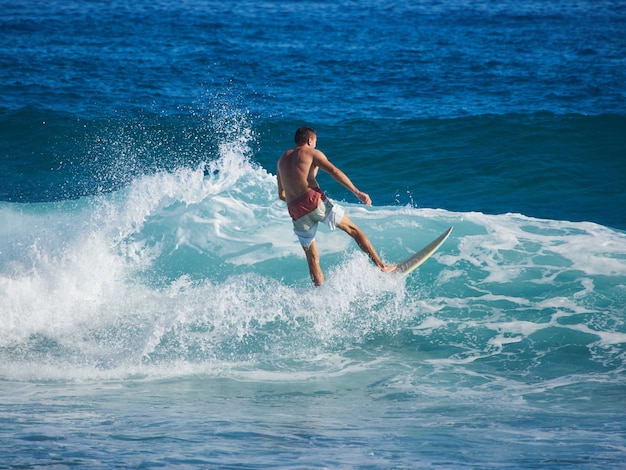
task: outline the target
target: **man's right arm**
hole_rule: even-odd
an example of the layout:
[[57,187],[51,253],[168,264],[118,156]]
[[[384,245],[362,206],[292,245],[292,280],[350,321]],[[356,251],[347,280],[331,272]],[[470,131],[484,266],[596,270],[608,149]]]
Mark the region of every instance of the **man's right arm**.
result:
[[277,180],[278,192],[278,196],[281,200],[286,201],[286,194],[281,182],[280,173],[277,168]]

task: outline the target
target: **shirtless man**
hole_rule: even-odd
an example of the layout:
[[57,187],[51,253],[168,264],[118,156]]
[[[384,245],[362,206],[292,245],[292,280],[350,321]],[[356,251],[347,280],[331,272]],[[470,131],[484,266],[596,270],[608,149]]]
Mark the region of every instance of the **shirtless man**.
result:
[[358,245],[383,272],[390,272],[396,269],[396,265],[386,265],[380,259],[368,238],[344,212],[342,207],[331,202],[321,190],[316,180],[316,176],[320,168],[349,190],[364,204],[371,205],[369,194],[359,191],[345,174],[331,163],[323,153],[316,149],[317,135],[313,129],[303,126],[296,131],[295,138],[296,147],[285,152],[278,162],[277,178],[279,198],[287,203],[289,212],[293,220],[294,231],[305,251],[311,277],[316,286],[322,285],[324,281],[315,240],[316,233],[319,221],[325,224],[332,230],[338,227],[352,237]]

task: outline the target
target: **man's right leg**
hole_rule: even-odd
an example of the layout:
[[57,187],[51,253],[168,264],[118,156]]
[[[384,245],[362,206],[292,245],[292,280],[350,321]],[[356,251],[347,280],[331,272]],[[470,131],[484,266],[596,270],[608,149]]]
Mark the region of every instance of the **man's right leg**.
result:
[[324,282],[324,276],[320,266],[320,261],[318,252],[315,239],[308,247],[303,247],[305,253],[309,268],[311,278],[315,286],[321,286]]

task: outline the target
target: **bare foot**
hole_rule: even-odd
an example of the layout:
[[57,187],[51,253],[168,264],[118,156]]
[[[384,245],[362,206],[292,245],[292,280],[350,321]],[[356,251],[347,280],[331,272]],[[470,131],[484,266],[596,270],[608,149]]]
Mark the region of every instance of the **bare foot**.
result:
[[381,268],[383,272],[388,273],[393,272],[397,269],[397,265],[385,265]]

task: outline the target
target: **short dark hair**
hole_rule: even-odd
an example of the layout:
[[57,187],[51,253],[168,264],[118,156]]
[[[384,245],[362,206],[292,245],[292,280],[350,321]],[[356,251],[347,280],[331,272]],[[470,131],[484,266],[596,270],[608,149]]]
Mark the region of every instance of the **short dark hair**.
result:
[[295,134],[295,142],[297,146],[305,145],[308,141],[312,137],[317,135],[315,130],[307,126],[303,126],[298,128]]

